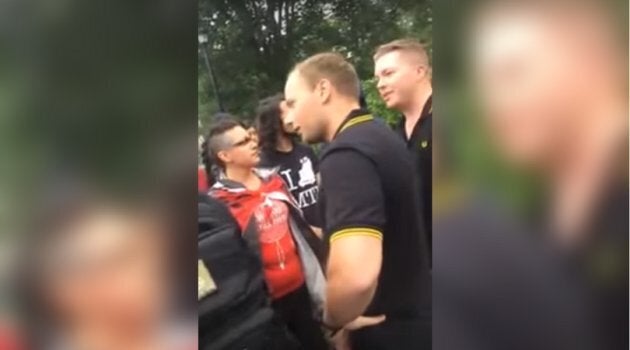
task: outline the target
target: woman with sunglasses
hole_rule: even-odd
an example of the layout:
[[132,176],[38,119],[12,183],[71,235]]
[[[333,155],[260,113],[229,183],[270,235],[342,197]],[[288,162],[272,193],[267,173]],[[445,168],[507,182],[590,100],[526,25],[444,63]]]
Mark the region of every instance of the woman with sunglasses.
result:
[[279,175],[271,171],[256,168],[260,160],[258,144],[251,134],[237,122],[232,120],[222,120],[211,129],[206,139],[205,156],[220,167],[221,173],[216,182],[209,191],[210,195],[226,204],[242,229],[245,240],[252,250],[260,256],[262,263],[266,282],[274,309],[305,349],[321,350],[329,348],[320,328],[317,315],[321,315],[325,285],[324,277],[321,266],[322,256],[322,243],[303,218],[300,210]]

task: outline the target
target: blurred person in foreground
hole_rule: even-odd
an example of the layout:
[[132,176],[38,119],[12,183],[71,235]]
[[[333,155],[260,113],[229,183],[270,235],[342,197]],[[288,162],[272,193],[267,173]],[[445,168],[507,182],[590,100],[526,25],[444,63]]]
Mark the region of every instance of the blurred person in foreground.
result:
[[260,139],[261,158],[259,167],[277,168],[303,213],[306,220],[310,225],[317,228],[321,226],[317,209],[318,189],[317,176],[318,172],[318,160],[313,150],[309,147],[294,140],[295,131],[293,125],[284,121],[286,114],[283,95],[279,94],[262,100],[257,107],[256,123]]
[[0,237],[0,349],[13,350],[19,350],[26,349],[22,341],[23,337],[16,311],[14,299],[11,294],[14,284],[12,280],[14,270],[17,259],[15,241],[10,235]]
[[196,349],[195,324],[182,322],[177,301],[179,289],[174,284],[174,266],[169,264],[173,256],[169,243],[170,214],[163,212],[161,206],[141,205],[80,195],[54,204],[37,224],[41,231],[28,246],[28,261],[19,272],[23,285],[22,297],[26,299],[24,318],[27,322],[29,349],[98,350],[120,349],[139,350],[163,349],[167,350]]
[[4,323],[0,323],[0,349],[7,350],[25,350],[27,349],[23,343],[22,338],[19,333],[17,329],[12,324],[8,325]]
[[333,332],[341,330],[338,341],[343,342],[348,330],[352,330],[349,341],[353,350],[408,349],[428,349],[431,345],[430,283],[425,236],[420,225],[417,194],[412,161],[405,149],[404,143],[384,125],[375,121],[369,111],[359,108],[359,81],[354,67],[337,53],[322,53],[310,57],[296,65],[289,74],[285,87],[287,111],[286,122],[292,123],[304,141],[311,143],[329,142],[321,156],[320,167],[321,176],[320,195],[325,240],[328,246],[326,306],[324,316],[324,325]]
[[414,165],[417,175],[423,229],[427,233],[429,252],[432,246],[432,100],[431,69],[428,55],[423,45],[414,39],[400,39],[382,45],[377,48],[373,57],[374,61],[374,75],[376,79],[379,93],[388,108],[394,109],[402,114],[401,120],[394,130],[405,141],[407,148],[414,160]]
[[[541,349],[628,349],[628,135],[627,36],[619,34],[612,4],[598,1],[531,1],[489,1],[475,12],[468,40],[472,50],[470,63],[481,108],[491,140],[506,160],[518,169],[538,174],[543,182],[546,202],[541,203],[542,216],[524,223],[517,218],[506,224],[505,208],[496,205],[477,216],[467,215],[436,225],[436,235],[435,296],[440,306],[436,306],[436,319],[442,326],[438,331],[439,348],[453,348],[453,335],[466,334],[470,344],[460,344],[459,348],[500,349],[522,347]],[[458,298],[453,297],[457,285],[468,286],[473,279],[479,287],[470,289]],[[466,316],[466,310],[502,310],[479,317]],[[499,329],[500,337],[487,333],[487,329]],[[441,317],[453,316],[450,323],[441,323]],[[481,327],[476,328],[468,320],[475,319]],[[452,233],[464,227],[467,234]],[[477,203],[476,212],[481,213],[481,203]],[[451,333],[439,334],[449,327]]]
[[207,149],[209,158],[221,168],[221,176],[212,187],[209,192],[211,196],[226,204],[237,221],[245,239],[252,251],[258,255],[263,263],[263,270],[272,301],[273,308],[286,324],[305,349],[319,350],[328,348],[316,317],[322,307],[324,294],[325,280],[320,264],[321,254],[321,242],[304,219],[300,211],[281,178],[275,172],[256,168],[260,160],[258,146],[251,134],[237,122],[230,120],[223,120],[212,127],[207,138]]

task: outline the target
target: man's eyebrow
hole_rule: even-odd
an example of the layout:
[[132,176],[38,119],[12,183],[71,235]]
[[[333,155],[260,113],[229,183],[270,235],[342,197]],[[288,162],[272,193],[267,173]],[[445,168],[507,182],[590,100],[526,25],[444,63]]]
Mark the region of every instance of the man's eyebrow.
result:
[[392,68],[388,67],[384,67],[386,68],[382,68],[379,70],[375,71],[375,76],[378,75],[379,75],[383,74],[387,72]]

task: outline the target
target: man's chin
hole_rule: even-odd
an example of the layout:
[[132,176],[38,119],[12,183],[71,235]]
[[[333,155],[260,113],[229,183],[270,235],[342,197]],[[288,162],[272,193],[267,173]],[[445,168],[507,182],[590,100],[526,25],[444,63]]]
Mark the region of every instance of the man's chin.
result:
[[323,142],[325,142],[324,141],[323,137],[316,137],[310,136],[308,137],[304,135],[300,135],[301,137],[302,142],[308,144],[317,144]]
[[388,109],[391,109],[398,110],[399,105],[400,104],[395,101],[391,100],[387,101],[385,101],[385,104]]

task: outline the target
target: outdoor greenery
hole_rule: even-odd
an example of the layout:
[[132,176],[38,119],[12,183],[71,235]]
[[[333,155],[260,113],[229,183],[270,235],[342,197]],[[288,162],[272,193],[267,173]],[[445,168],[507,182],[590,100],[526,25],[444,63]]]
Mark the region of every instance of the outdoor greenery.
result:
[[[200,45],[198,75],[199,81],[198,112],[202,131],[211,121],[212,115],[219,111],[218,95],[226,112],[234,114],[244,121],[252,120],[256,102],[266,96],[282,91],[287,73],[296,62],[318,52],[333,50],[342,53],[354,64],[361,79],[367,102],[373,111],[389,123],[396,122],[397,114],[385,108],[379,97],[372,80],[373,72],[372,53],[378,45],[402,37],[414,37],[425,43],[430,52],[432,47],[432,24],[433,18],[432,1],[402,0],[342,0],[320,1],[292,0],[200,0],[199,23],[199,33],[207,36],[207,45]],[[216,90],[211,81],[203,50],[207,53],[216,81]]]

